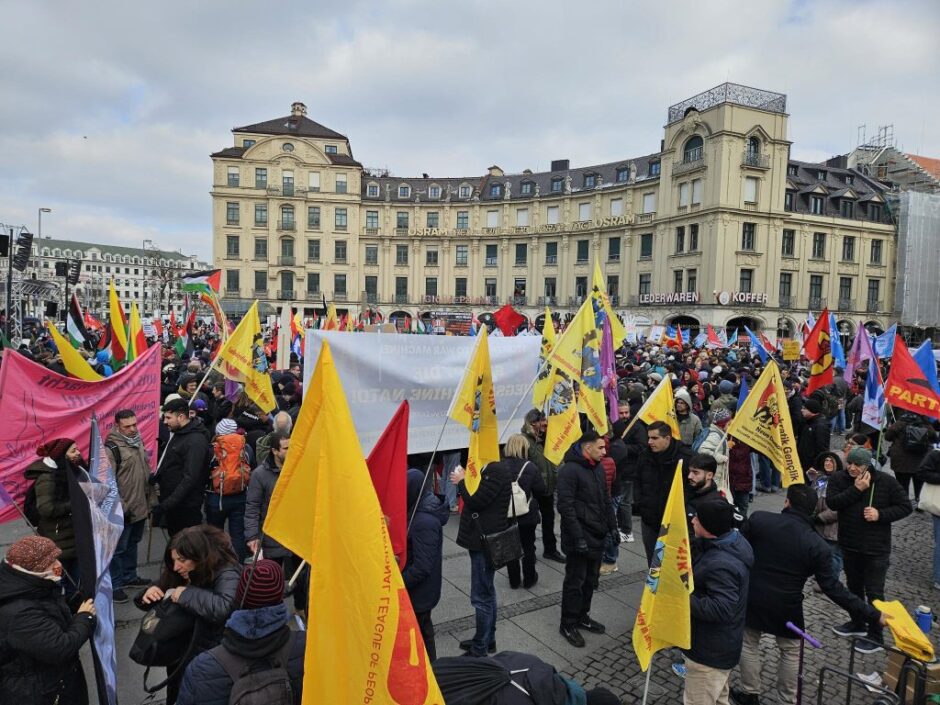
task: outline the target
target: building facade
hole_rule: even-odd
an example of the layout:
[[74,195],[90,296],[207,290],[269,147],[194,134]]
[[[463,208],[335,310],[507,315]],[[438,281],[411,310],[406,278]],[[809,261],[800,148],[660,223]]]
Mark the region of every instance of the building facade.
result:
[[235,145],[213,154],[213,265],[224,270],[223,284],[230,308],[245,308],[255,298],[274,304],[290,301],[311,313],[325,299],[354,314],[396,319],[491,312],[508,302],[532,320],[549,306],[563,315],[573,313],[588,292],[596,263],[619,312],[637,322],[681,323],[685,327],[746,325],[791,336],[809,309],[835,311],[843,334],[851,335],[860,319],[874,329],[885,329],[892,314],[896,228],[884,206],[884,185],[856,170],[790,160],[785,95],[725,83],[670,107],[659,152],[593,166],[572,168],[567,160],[554,161],[550,172],[507,174],[496,165],[476,177],[404,178],[365,168],[354,158],[348,138],[307,118],[305,105],[295,102],[288,117],[233,129]]

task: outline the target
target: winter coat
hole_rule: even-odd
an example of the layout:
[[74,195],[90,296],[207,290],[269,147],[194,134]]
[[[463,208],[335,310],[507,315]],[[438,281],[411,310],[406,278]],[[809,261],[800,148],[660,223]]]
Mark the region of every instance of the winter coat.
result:
[[692,411],[692,405],[689,393],[684,389],[678,389],[675,397],[676,401],[685,401],[689,407],[689,412],[685,417],[678,416],[678,424],[682,443],[691,448],[696,438],[702,430],[702,422]]
[[709,428],[708,433],[697,452],[709,455],[715,459],[717,464],[715,480],[721,489],[730,489],[729,466],[730,458],[728,444],[728,436],[720,426],[713,424]]
[[518,478],[518,483],[525,493],[529,501],[528,512],[518,517],[516,522],[521,526],[537,526],[541,520],[538,501],[534,498],[549,496],[541,473],[535,463],[517,458],[504,458],[502,462],[508,469],[511,480]]
[[748,541],[735,529],[721,537],[704,541],[701,554],[693,564],[694,590],[690,597],[691,625],[691,648],[682,651],[694,662],[717,669],[730,669],[737,665],[740,658],[748,597],[749,572],[754,562],[754,556]]
[[410,469],[407,476],[408,516],[413,515],[407,537],[407,558],[401,573],[415,612],[430,612],[438,603],[441,597],[442,577],[443,526],[447,524],[450,514],[448,505],[432,493],[426,484],[419,498],[419,491],[422,487],[424,474],[421,470]]
[[[146,519],[152,506],[156,505],[156,493],[149,481],[151,472],[145,449],[142,443],[138,446],[130,445],[125,437],[114,427],[106,438],[105,445],[109,460],[115,470],[116,480],[124,514],[125,525]],[[115,446],[119,461],[115,456]]]
[[[909,498],[895,478],[885,473],[870,469],[871,479],[869,487],[862,492],[854,486],[854,478],[845,470],[835,471],[829,479],[826,496],[828,507],[838,512],[838,543],[841,548],[869,555],[889,555],[891,550],[891,523],[911,514],[913,510]],[[873,522],[867,521],[862,514],[869,505],[879,510],[879,519]]]
[[838,538],[838,512],[829,508],[826,502],[826,495],[831,475],[827,475],[824,469],[824,457],[829,456],[833,457],[836,466],[833,473],[843,469],[842,460],[837,453],[832,452],[822,454],[816,461],[815,467],[819,469],[809,472],[807,480],[817,493],[817,502],[813,518],[814,528],[826,541],[836,542]]
[[744,491],[749,492],[753,489],[753,475],[751,461],[752,448],[743,442],[735,439],[733,445],[729,450],[728,472],[729,476],[729,485],[731,490],[740,492]]
[[553,495],[555,491],[557,479],[557,466],[544,456],[544,445],[543,440],[539,440],[538,436],[528,424],[523,424],[522,434],[528,439],[529,443],[528,459],[534,463],[541,474],[543,483],[546,489],[545,494]]
[[638,458],[634,492],[634,496],[639,507],[641,520],[645,525],[659,529],[678,461],[682,459],[684,468],[688,468],[688,462],[692,456],[691,449],[672,438],[668,448],[660,453],[655,453],[648,447],[643,450]]
[[568,451],[559,470],[557,494],[557,510],[560,517],[561,545],[564,553],[572,553],[581,539],[586,541],[590,554],[599,559],[602,551],[606,535],[617,528],[617,522],[607,489],[605,474],[600,464],[595,464],[583,456],[580,443],[575,443]]
[[553,666],[533,655],[510,651],[502,651],[490,658],[498,663],[511,673],[510,679],[522,687],[524,691],[509,683],[496,693],[492,705],[565,705],[569,703],[584,702],[569,698],[569,690],[564,679]]
[[24,472],[25,478],[35,481],[36,508],[40,518],[37,528],[38,534],[50,539],[62,550],[61,560],[76,558],[75,536],[66,471],[74,471],[74,466],[64,458],[59,466],[49,457],[34,462]]
[[[287,624],[289,617],[287,606],[283,604],[247,610],[236,610],[227,620],[221,642],[222,647],[233,654],[249,659],[258,660],[275,657],[288,640],[292,643],[286,667],[291,683],[294,704],[299,705],[302,691],[305,647],[305,632],[291,632]],[[234,682],[212,652],[204,652],[197,656],[188,666],[182,681],[176,705],[227,705]]]
[[895,475],[905,474],[910,475],[916,474],[934,442],[937,438],[937,434],[923,423],[916,424],[928,429],[927,439],[928,446],[924,452],[910,452],[904,446],[904,439],[906,428],[913,424],[906,420],[899,420],[885,429],[884,440],[892,441],[888,452],[891,468]]
[[204,489],[209,476],[209,467],[212,456],[212,450],[208,440],[202,431],[202,424],[191,421],[174,433],[166,448],[158,476],[160,492],[160,507],[166,511],[182,508],[196,509],[202,506]]
[[[280,473],[269,454],[267,459],[255,468],[251,474],[247,490],[246,503],[244,517],[244,529],[246,541],[258,538],[265,520],[271,498]],[[269,536],[264,535],[262,541],[262,548],[264,557],[274,559],[286,558],[291,552]]]
[[471,495],[468,491],[463,480],[457,486],[458,493],[463,500],[463,509],[461,514],[456,544],[466,549],[479,551],[483,550],[481,535],[495,533],[505,530],[510,525],[507,515],[511,494],[510,483],[515,476],[510,477],[508,468],[501,462],[487,464],[482,471],[480,482],[475,493]]
[[751,570],[746,622],[747,626],[759,631],[790,638],[798,638],[786,626],[788,620],[803,630],[804,626],[803,603],[803,591],[806,580],[814,575],[824,594],[859,622],[878,617],[875,610],[866,602],[848,591],[833,571],[830,545],[813,529],[812,518],[785,507],[780,514],[760,510],[751,514],[742,532],[750,543],[754,554],[754,563]]
[[3,561],[0,565],[0,702],[22,705],[84,705],[88,703],[87,688],[79,655],[80,647],[93,635],[96,619],[88,613],[72,615],[62,597],[60,584],[42,577],[20,571]]
[[637,461],[642,451],[648,447],[646,424],[639,419],[630,427],[630,420],[616,421],[613,426],[609,453],[617,465],[617,480],[621,486],[626,482],[633,482],[636,476]]
[[247,444],[255,453],[257,441],[262,437],[268,434],[272,429],[267,416],[257,416],[247,411],[243,411],[234,417],[237,426],[245,431]]
[[940,484],[940,450],[933,449],[925,456],[918,470],[919,477],[926,483],[931,484]]
[[807,419],[801,424],[797,442],[797,453],[804,472],[813,466],[815,459],[822,453],[830,449],[831,432],[829,420],[821,413],[814,417]]

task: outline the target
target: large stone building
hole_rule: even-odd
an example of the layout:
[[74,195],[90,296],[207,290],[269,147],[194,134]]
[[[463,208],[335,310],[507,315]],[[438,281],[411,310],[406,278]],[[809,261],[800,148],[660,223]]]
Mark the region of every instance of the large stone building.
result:
[[574,312],[588,290],[597,263],[618,310],[640,322],[678,322],[690,327],[746,324],[790,336],[809,310],[835,310],[843,335],[853,334],[859,319],[879,330],[887,326],[892,310],[896,228],[884,206],[883,184],[855,170],[791,160],[785,95],[727,83],[671,106],[658,152],[574,169],[567,160],[554,161],[549,172],[506,174],[497,165],[476,176],[403,178],[365,168],[354,158],[348,138],[307,118],[305,105],[295,102],[289,116],[234,129],[234,145],[213,154],[213,265],[223,269],[226,304],[235,311],[256,298],[269,302],[292,301],[310,312],[325,298],[354,314],[379,313],[385,318],[437,317],[446,312],[483,314],[509,303],[532,319],[547,305],[563,314]]

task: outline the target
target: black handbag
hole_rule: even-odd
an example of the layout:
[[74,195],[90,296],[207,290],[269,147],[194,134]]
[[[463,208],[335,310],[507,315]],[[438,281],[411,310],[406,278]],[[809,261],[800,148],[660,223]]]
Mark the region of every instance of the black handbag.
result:
[[[188,661],[196,641],[199,623],[195,616],[167,597],[156,602],[142,619],[137,636],[131,648],[129,655],[132,660],[147,667],[144,676],[144,689],[149,693],[153,693],[165,686]],[[146,685],[150,667],[168,667],[168,678],[155,686]]]
[[508,528],[501,531],[489,534],[484,534],[478,520],[479,515],[475,513],[471,515],[476,522],[480,532],[484,553],[493,571],[498,570],[510,562],[521,559],[523,552],[518,526],[515,522],[511,523]]

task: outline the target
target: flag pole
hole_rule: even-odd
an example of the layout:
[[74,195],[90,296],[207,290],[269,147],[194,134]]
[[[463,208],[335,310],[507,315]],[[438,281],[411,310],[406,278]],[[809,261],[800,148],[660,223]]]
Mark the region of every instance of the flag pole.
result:
[[645,682],[643,696],[641,705],[646,705],[648,696],[651,678],[652,666],[652,660],[651,658],[649,666],[647,669]]

